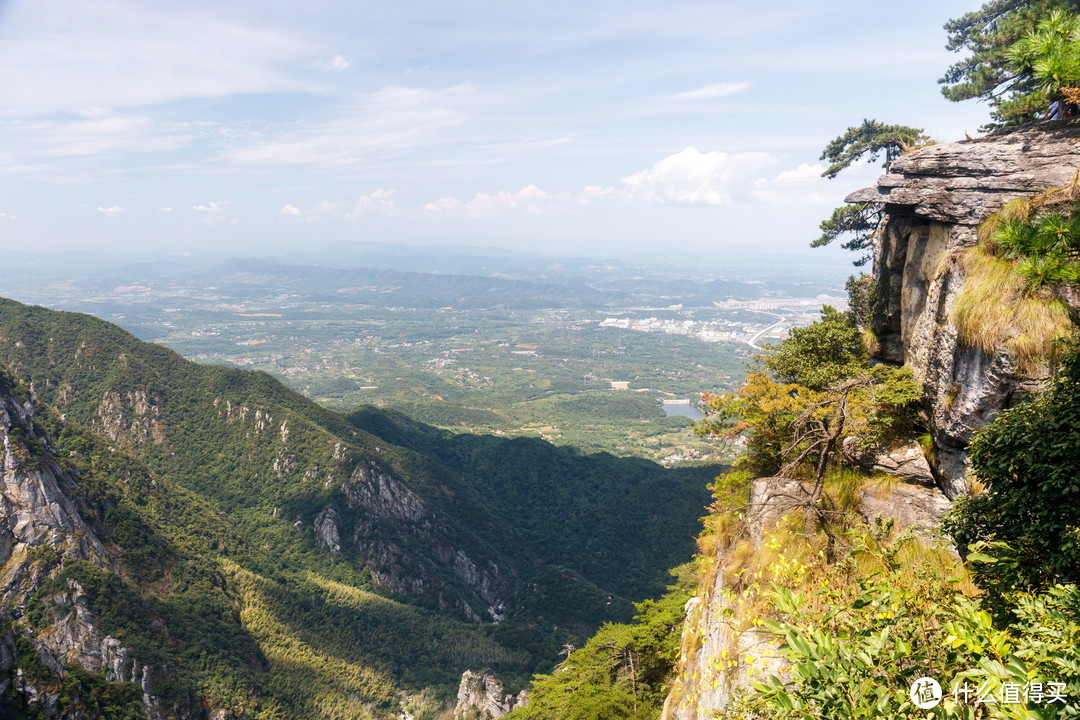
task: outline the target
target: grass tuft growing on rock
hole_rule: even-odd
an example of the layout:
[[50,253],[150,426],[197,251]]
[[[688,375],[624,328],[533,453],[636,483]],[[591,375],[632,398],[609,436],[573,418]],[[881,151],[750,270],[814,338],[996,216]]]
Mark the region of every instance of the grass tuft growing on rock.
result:
[[968,250],[961,259],[965,277],[963,290],[957,299],[952,318],[962,343],[992,353],[1004,347],[1015,356],[1018,370],[1025,375],[1033,374],[1055,358],[1057,351],[1055,341],[1074,333],[1077,329],[1071,318],[1068,304],[1048,292],[1028,289],[1023,277],[1016,273],[1013,263],[993,255],[985,245],[979,245]]

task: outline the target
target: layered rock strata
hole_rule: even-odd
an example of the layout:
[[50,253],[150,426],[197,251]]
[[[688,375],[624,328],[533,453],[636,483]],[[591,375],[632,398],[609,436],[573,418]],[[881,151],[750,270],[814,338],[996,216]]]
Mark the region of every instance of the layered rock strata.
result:
[[878,336],[879,359],[911,366],[927,397],[927,419],[936,447],[932,467],[942,489],[951,497],[966,490],[967,447],[975,432],[1024,393],[1038,388],[1040,378],[1026,377],[1004,346],[991,353],[962,343],[951,315],[965,278],[959,255],[977,242],[977,226],[1009,201],[1075,182],[1080,165],[1080,123],[1072,120],[1038,123],[1001,131],[981,139],[930,146],[896,159],[875,186],[849,194],[846,201],[883,203],[884,213],[875,248],[873,276],[885,295],[885,328]]

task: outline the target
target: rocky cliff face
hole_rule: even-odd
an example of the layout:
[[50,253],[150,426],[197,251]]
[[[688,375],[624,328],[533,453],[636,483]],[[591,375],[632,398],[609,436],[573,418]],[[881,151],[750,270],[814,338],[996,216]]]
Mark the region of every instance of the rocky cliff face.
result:
[[72,720],[85,716],[80,710],[66,709],[60,698],[66,692],[62,681],[73,667],[101,676],[108,683],[132,683],[137,689],[148,717],[154,720],[195,720],[206,716],[203,708],[165,707],[154,694],[154,671],[134,660],[121,641],[101,631],[89,609],[85,592],[75,581],[41,599],[48,607],[35,632],[29,630],[25,618],[30,601],[67,561],[80,560],[111,571],[117,568],[98,530],[82,519],[75,496],[79,477],[59,466],[52,442],[34,421],[37,408],[32,397],[19,397],[7,376],[0,371],[0,605],[0,693],[10,686],[27,706],[46,718]]
[[524,691],[517,695],[507,692],[502,683],[489,669],[478,672],[466,671],[462,676],[453,713],[453,720],[496,720],[505,716],[512,710],[525,704],[528,694]]
[[879,336],[879,358],[912,367],[928,398],[927,418],[937,450],[933,469],[942,488],[952,497],[966,489],[966,447],[977,430],[1015,401],[1018,394],[1037,388],[1038,378],[1025,377],[1004,347],[990,353],[961,343],[951,315],[965,279],[958,256],[976,243],[978,225],[1009,201],[1073,182],[1080,167],[1080,125],[1075,120],[1026,125],[976,140],[931,146],[897,159],[876,186],[850,194],[848,202],[883,202],[885,212],[875,250],[873,275],[884,291],[886,328]]
[[[374,583],[382,590],[433,599],[442,610],[451,611],[475,622],[490,621],[516,590],[517,578],[489,555],[485,556],[462,539],[452,521],[412,488],[388,465],[371,456],[382,449],[375,445],[371,453],[362,453],[357,446],[323,438],[334,445],[323,463],[301,470],[304,460],[295,449],[300,422],[276,419],[286,411],[234,403],[229,398],[216,397],[212,403],[218,417],[249,444],[261,443],[264,451],[252,459],[252,465],[272,457],[272,476],[286,483],[299,477],[335,489],[334,500],[321,508],[311,524],[316,546],[331,554],[349,552],[370,569]],[[110,438],[131,447],[165,435],[153,424],[157,417],[170,412],[146,400],[146,393],[129,393],[127,405],[106,395],[91,423]],[[293,527],[305,530],[303,521],[297,518]]]
[[[699,594],[688,601],[681,643],[680,668],[664,706],[662,720],[704,720],[715,717],[717,712],[756,682],[782,672],[783,664],[773,639],[740,616],[740,605],[734,585],[721,565],[714,578],[702,587]],[[937,526],[937,520],[950,503],[938,488],[900,481],[890,486],[864,489],[860,500],[861,514],[872,525],[878,518],[894,523],[897,529],[909,529],[914,533],[930,535]],[[761,550],[766,531],[776,525],[780,518],[809,500],[809,488],[799,481],[776,478],[761,478],[752,483],[746,515],[746,523],[754,550]]]
[[[352,533],[353,545],[361,556],[370,560],[373,581],[382,589],[392,592],[439,597],[440,609],[454,609],[476,622],[495,620],[518,583],[512,571],[504,570],[490,557],[485,557],[456,540],[450,521],[413,491],[392,471],[372,459],[361,459],[342,486],[345,510],[352,514],[360,513]],[[320,544],[332,551],[339,530],[336,522],[339,512],[331,505],[321,512],[315,523]],[[467,589],[466,593],[454,592],[440,577],[439,568],[449,568],[454,582]]]
[[[1028,125],[971,141],[930,146],[897,159],[875,187],[854,192],[847,201],[883,203],[884,213],[875,248],[873,276],[883,292],[885,327],[877,336],[880,360],[911,366],[927,397],[925,417],[936,445],[927,465],[915,446],[872,458],[853,458],[866,467],[896,475],[901,481],[886,495],[864,493],[860,507],[869,521],[875,514],[923,532],[933,529],[950,498],[967,490],[967,446],[977,430],[1024,393],[1039,388],[1039,378],[1026,376],[1005,347],[989,352],[963,344],[951,315],[965,279],[959,256],[977,242],[977,226],[1007,202],[1075,181],[1080,164],[1080,122],[1068,121]],[[683,636],[682,668],[664,708],[664,720],[701,720],[712,717],[755,678],[776,672],[779,665],[767,640],[753,630],[738,630],[738,618],[732,618],[733,593],[723,571],[689,602]],[[760,545],[762,530],[784,512],[784,500],[805,491],[798,482],[765,478],[754,483],[748,519],[751,539]],[[758,660],[753,666],[741,660],[749,653]]]

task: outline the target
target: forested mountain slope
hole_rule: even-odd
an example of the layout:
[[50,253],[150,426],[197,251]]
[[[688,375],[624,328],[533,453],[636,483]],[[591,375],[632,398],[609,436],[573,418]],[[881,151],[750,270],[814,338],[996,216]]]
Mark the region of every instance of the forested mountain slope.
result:
[[[663,587],[659,569],[689,555],[708,470],[676,472],[638,461],[581,455],[540,442],[454,436],[371,408],[345,419],[299,396],[264,374],[192,363],[92,317],[0,301],[0,359],[39,430],[8,433],[28,449],[16,469],[63,463],[65,496],[105,551],[34,559],[38,581],[11,590],[5,617],[12,641],[24,643],[14,662],[29,661],[24,639],[38,641],[52,614],[83,605],[151,678],[165,677],[146,698],[158,698],[160,717],[200,717],[215,709],[239,717],[362,717],[396,712],[405,689],[431,710],[439,703],[420,691],[446,692],[465,668],[488,665],[513,678],[551,662],[563,642],[576,641],[603,620],[628,615],[628,601]],[[106,671],[97,681],[132,679],[131,671]],[[18,525],[17,511],[6,512],[8,526]]]

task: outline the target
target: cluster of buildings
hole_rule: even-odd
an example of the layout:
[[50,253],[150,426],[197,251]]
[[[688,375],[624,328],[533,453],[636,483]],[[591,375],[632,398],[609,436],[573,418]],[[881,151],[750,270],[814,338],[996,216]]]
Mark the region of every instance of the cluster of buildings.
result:
[[[791,327],[805,326],[817,319],[820,308],[826,304],[842,309],[846,307],[846,298],[824,295],[811,298],[772,298],[749,300],[729,300],[713,303],[715,310],[735,316],[730,318],[714,317],[703,320],[685,318],[633,317],[607,317],[598,324],[603,327],[693,336],[707,342],[745,342],[757,348],[757,341],[763,338],[783,338]],[[683,311],[680,304],[665,309],[686,316],[703,309]],[[739,311],[754,313],[752,318],[738,318]]]
[[668,334],[677,334],[693,336],[707,342],[734,341],[738,342],[745,341],[762,328],[775,322],[763,317],[761,323],[755,324],[716,319],[706,321],[647,318],[619,318],[609,317],[599,323],[600,327],[607,327],[649,332],[662,332]]

